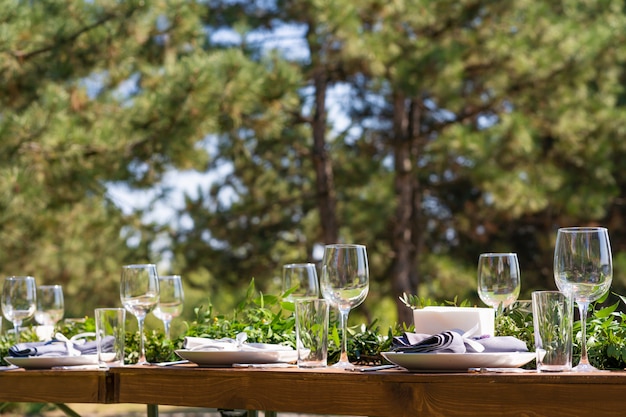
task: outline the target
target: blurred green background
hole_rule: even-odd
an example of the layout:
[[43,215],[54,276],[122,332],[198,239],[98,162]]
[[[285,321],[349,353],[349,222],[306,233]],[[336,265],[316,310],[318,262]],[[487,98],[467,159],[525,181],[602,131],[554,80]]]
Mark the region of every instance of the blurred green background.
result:
[[[119,306],[119,272],[122,264],[154,262],[162,274],[182,274],[186,295],[184,319],[192,319],[194,307],[210,301],[227,315],[243,296],[251,278],[264,293],[279,293],[282,264],[319,260],[322,244],[338,242],[366,244],[370,261],[371,293],[351,316],[351,322],[379,320],[383,324],[410,320],[410,311],[397,301],[404,292],[440,300],[469,299],[480,305],[476,292],[476,265],[480,252],[518,252],[522,273],[522,299],[535,289],[554,288],[552,259],[557,228],[563,226],[602,225],[609,228],[614,252],[614,292],[625,293],[624,191],[626,187],[625,58],[626,11],[621,1],[510,2],[492,1],[347,0],[203,1],[0,1],[0,268],[2,275],[34,275],[39,283],[64,285],[67,317],[91,316],[94,307]],[[159,328],[160,323],[151,316],[147,327]],[[173,333],[183,331],[178,319]]]

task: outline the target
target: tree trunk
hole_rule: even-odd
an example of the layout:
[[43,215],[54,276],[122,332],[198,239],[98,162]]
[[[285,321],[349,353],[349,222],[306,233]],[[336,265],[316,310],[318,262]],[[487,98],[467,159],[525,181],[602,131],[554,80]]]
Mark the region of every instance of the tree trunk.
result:
[[318,67],[315,72],[314,77],[315,99],[315,106],[312,123],[313,141],[314,139],[312,156],[316,175],[316,185],[318,206],[320,218],[322,241],[327,244],[334,243],[338,241],[338,229],[336,213],[336,195],[334,185],[334,181],[332,163],[326,150],[326,143],[325,139],[326,129],[326,112],[325,105],[326,101],[327,79],[326,72],[323,67]]
[[392,294],[396,302],[399,323],[412,324],[412,311],[398,299],[403,293],[416,294],[418,283],[418,278],[416,265],[417,257],[417,244],[418,240],[415,234],[420,201],[418,190],[419,186],[416,173],[417,142],[419,138],[419,130],[420,108],[414,100],[408,101],[404,94],[398,92],[393,97],[394,116],[394,139],[392,144],[394,152],[395,168],[395,189],[397,205],[393,229],[392,246],[394,254],[392,269]]

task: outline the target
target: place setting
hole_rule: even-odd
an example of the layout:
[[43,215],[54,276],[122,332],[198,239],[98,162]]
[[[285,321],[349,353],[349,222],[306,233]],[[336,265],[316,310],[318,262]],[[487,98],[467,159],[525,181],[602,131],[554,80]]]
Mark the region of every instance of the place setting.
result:
[[[145,316],[155,308],[159,310],[159,317],[163,322],[166,335],[169,339],[169,324],[173,317],[177,317],[182,309],[182,286],[179,276],[165,276],[164,303],[159,305],[159,277],[154,264],[123,265],[120,280],[120,300],[123,307],[96,308],[93,313],[95,331],[83,332],[68,338],[54,329],[64,314],[64,299],[61,285],[47,285],[37,286],[34,276],[13,276],[5,278],[2,293],[2,311],[4,316],[14,324],[15,344],[9,348],[5,361],[13,366],[28,369],[105,369],[124,365],[126,329],[125,324],[127,310],[137,318],[139,329],[139,364],[148,364],[145,358],[143,323]],[[37,341],[22,341],[20,330],[23,322],[33,317],[39,325],[36,329]]]
[[247,343],[247,333],[241,332],[234,338],[213,339],[200,337],[185,337],[183,349],[176,350],[175,353],[182,358],[203,367],[243,366],[245,364],[283,364],[294,363],[297,359],[297,351],[291,347],[277,344],[257,343]]
[[455,331],[446,331],[433,335],[410,333],[394,339],[393,351],[381,353],[387,360],[410,371],[465,371],[476,368],[518,368],[534,360],[536,356],[534,352],[529,352],[524,342],[511,336],[485,336],[478,338],[473,338]]
[[[203,337],[184,337],[183,348],[175,351],[178,356],[201,367],[236,367],[263,368],[292,367],[297,366],[299,351],[287,345],[249,342],[246,332],[240,332],[233,338],[226,338],[214,339]],[[313,305],[320,300],[320,289],[316,266],[312,263],[291,263],[283,266],[282,271],[281,285],[285,300],[294,304],[296,311],[296,321],[299,316],[302,320],[302,314],[298,315],[305,303]],[[326,317],[325,331],[327,331],[328,317]],[[171,364],[177,365],[178,361]],[[307,354],[311,353],[309,348]]]
[[[3,358],[9,363],[17,367],[28,369],[45,369],[84,366],[98,368],[97,341],[88,339],[96,334],[82,335],[68,339],[57,333],[52,340],[39,342],[30,342],[18,343],[9,349],[9,356]],[[112,343],[111,340],[106,343]]]
[[[414,310],[415,331],[394,338],[391,351],[381,353],[388,361],[410,371],[421,372],[457,372],[476,371],[513,372],[535,360],[536,368],[528,371],[541,372],[582,372],[599,371],[588,362],[585,333],[587,310],[590,302],[597,300],[609,290],[612,277],[612,258],[607,228],[599,227],[573,227],[558,229],[554,257],[554,269],[555,283],[560,291],[536,290],[531,295],[534,341],[534,352],[524,342],[511,336],[495,336],[494,323],[507,307],[516,301],[520,291],[520,273],[519,262],[515,253],[489,253],[480,255],[478,265],[478,293],[482,301],[492,308],[487,309],[472,307],[428,307]],[[581,322],[581,361],[576,367],[572,367],[573,324],[574,320],[573,309],[574,302],[578,303]]]
[[[44,369],[56,367],[74,366],[97,365],[97,344],[94,338],[96,333],[86,333],[78,334],[69,339],[59,333],[54,333],[55,326],[63,318],[64,310],[64,304],[63,291],[61,285],[47,285],[37,286],[35,278],[31,276],[12,276],[5,278],[2,289],[2,311],[5,318],[14,324],[13,333],[16,343],[12,346],[4,360],[14,367],[21,367],[27,369]],[[38,325],[36,329],[36,333],[40,340],[35,342],[20,342],[22,322],[34,317]]]
[[414,331],[394,338],[391,351],[382,353],[386,360],[410,371],[445,372],[466,372],[470,369],[497,368],[519,368],[535,359],[535,352],[530,352],[525,342],[511,336],[495,336],[495,321],[498,315],[504,314],[504,310],[518,299],[520,288],[520,269],[516,253],[484,253],[479,256],[477,276],[478,295],[489,308],[473,307],[445,307],[437,306],[414,309]]
[[339,313],[342,333],[342,340],[340,360],[331,367],[339,369],[353,369],[355,366],[349,362],[347,351],[347,322],[349,311],[365,300],[369,287],[369,273],[366,249],[364,245],[354,244],[334,244],[325,246],[319,280],[315,265],[311,263],[289,264],[283,266],[282,288],[288,302],[293,303],[296,335],[296,348],[286,345],[248,342],[246,333],[240,333],[234,338],[213,339],[201,337],[186,337],[184,341],[184,349],[175,350],[178,356],[202,367],[279,367],[326,368],[328,359],[328,337],[330,306],[336,307]]

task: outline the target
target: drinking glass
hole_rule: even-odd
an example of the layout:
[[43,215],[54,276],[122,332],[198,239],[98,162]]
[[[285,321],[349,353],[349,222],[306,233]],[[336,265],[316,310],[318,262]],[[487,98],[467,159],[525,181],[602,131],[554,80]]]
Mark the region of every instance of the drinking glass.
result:
[[35,320],[42,326],[54,326],[63,318],[64,312],[64,299],[62,286],[58,285],[42,285],[37,287],[37,296],[35,316]]
[[170,339],[170,324],[173,318],[178,317],[182,312],[184,295],[181,277],[178,275],[172,275],[168,276],[159,276],[159,301],[153,313],[158,318],[163,322],[165,334],[168,339]]
[[590,364],[587,357],[586,336],[586,319],[589,303],[598,299],[609,290],[612,280],[613,273],[611,248],[607,229],[602,227],[573,227],[559,229],[557,235],[554,258],[554,276],[557,287],[563,292],[572,295],[579,308],[582,338],[581,343],[581,356],[579,364],[572,369],[575,371],[593,371],[597,369]]
[[349,361],[347,353],[347,328],[348,316],[351,309],[361,304],[367,296],[369,288],[369,273],[367,253],[365,245],[347,244],[325,245],[324,251],[320,284],[323,297],[339,309],[342,333],[342,340],[340,360],[331,367],[348,369],[355,368]]
[[282,288],[283,293],[292,290],[286,298],[288,301],[294,301],[298,299],[315,299],[319,298],[319,284],[315,264],[311,263],[295,263],[283,265]]
[[31,276],[13,276],[5,278],[3,289],[1,305],[4,317],[13,323],[15,331],[16,341],[19,344],[20,328],[23,321],[30,318],[34,315],[36,308],[36,287],[35,278]]
[[501,314],[504,309],[516,301],[519,296],[521,284],[519,263],[517,254],[513,253],[485,253],[480,255],[478,265],[478,292],[479,296],[484,303],[496,309],[497,314]]
[[143,328],[146,315],[155,308],[159,301],[159,281],[156,266],[152,264],[137,264],[133,265],[127,265],[122,267],[120,287],[120,295],[121,301],[126,310],[137,318],[140,337],[140,348],[138,364],[147,364],[145,353]]

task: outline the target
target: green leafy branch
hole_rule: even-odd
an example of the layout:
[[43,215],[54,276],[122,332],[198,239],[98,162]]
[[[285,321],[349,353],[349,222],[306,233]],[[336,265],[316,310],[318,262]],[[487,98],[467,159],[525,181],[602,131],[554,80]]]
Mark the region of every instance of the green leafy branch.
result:
[[[246,296],[229,315],[215,313],[211,303],[195,308],[195,320],[186,324],[186,330],[183,336],[172,340],[167,339],[162,332],[154,330],[146,332],[146,355],[149,362],[158,362],[178,359],[174,350],[182,348],[185,336],[214,338],[235,337],[238,333],[245,332],[250,342],[281,344],[295,348],[295,333],[294,304],[285,299],[286,293],[278,296],[258,293],[252,279],[247,290]],[[618,295],[618,301],[611,305],[604,306],[607,296],[590,306],[591,311],[586,330],[589,359],[594,366],[603,369],[626,369],[626,314],[619,310],[620,305],[626,305],[626,297]],[[376,321],[368,325],[362,324],[348,327],[348,354],[351,361],[358,363],[377,364],[383,362],[381,352],[389,350],[393,337],[407,331],[412,331],[414,327],[401,325],[381,331]],[[533,319],[529,302],[518,302],[513,309],[508,309],[496,319],[495,334],[513,336],[525,342],[530,350],[534,350]],[[77,334],[95,331],[94,318],[86,318],[79,320],[65,320],[55,330],[69,338]],[[338,325],[337,314],[332,312],[329,333],[329,364],[339,360],[341,341],[341,331]],[[405,294],[401,299],[409,308],[422,308],[429,305],[472,306],[468,301],[459,302],[457,298],[442,303]],[[135,332],[126,332],[126,363],[133,364],[138,360],[139,333]],[[581,323],[577,320],[574,325],[574,363],[580,356]],[[15,342],[13,333],[0,336],[0,355],[7,356],[8,350]],[[21,342],[38,340],[34,327],[24,327],[21,333]]]

